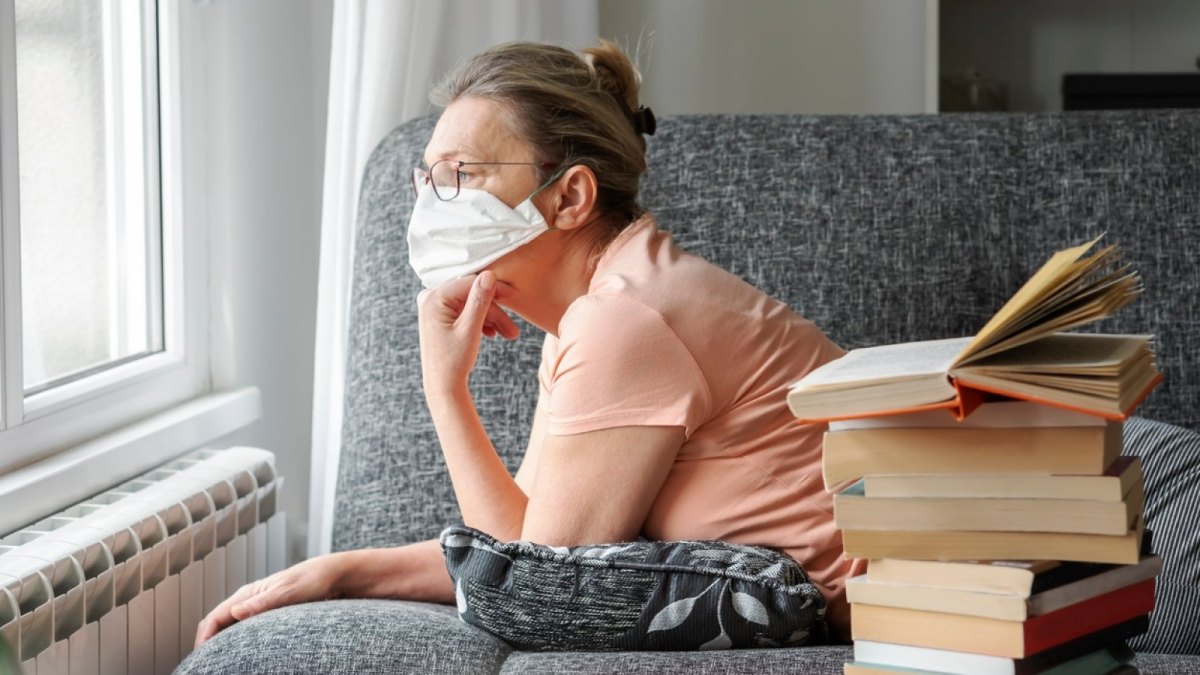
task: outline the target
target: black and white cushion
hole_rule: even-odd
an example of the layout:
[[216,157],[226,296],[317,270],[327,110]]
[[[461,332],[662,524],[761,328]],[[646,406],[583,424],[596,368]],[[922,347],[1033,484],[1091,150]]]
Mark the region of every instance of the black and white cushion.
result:
[[1185,428],[1134,416],[1125,423],[1124,454],[1141,457],[1145,479],[1146,507],[1146,527],[1153,532],[1152,547],[1164,560],[1163,570],[1157,581],[1155,610],[1151,613],[1149,632],[1130,641],[1130,645],[1137,651],[1176,654],[1200,654],[1200,634],[1194,624],[1200,602],[1200,433]]
[[571,547],[550,547],[524,542],[501,542],[473,528],[452,525],[440,535],[461,618],[523,650],[701,650],[822,644],[827,638],[824,598],[795,560],[775,549],[713,541],[640,541]]

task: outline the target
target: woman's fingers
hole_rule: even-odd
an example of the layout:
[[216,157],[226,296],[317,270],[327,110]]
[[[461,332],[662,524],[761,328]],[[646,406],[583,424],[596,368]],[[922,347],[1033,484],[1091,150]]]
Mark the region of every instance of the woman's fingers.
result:
[[279,607],[333,597],[336,583],[343,571],[338,561],[345,559],[335,554],[310,559],[263,579],[243,586],[229,598],[222,602],[200,622],[197,630],[195,646],[199,646],[225,628],[237,622]]
[[231,612],[233,607],[260,592],[263,585],[267,580],[251,584],[244,585],[229,598],[217,605],[198,625],[195,644],[197,648],[220,631],[239,620]]
[[[508,339],[514,339],[519,336],[520,331],[518,326],[502,307],[501,302],[515,292],[512,286],[495,278],[494,272],[486,270],[478,274],[452,280],[435,289],[426,289],[418,293],[418,307],[434,321],[465,328],[469,331],[477,331],[489,326],[493,332],[483,331],[488,336],[500,335]],[[478,325],[480,309],[485,311],[482,326]]]
[[489,327],[493,329],[494,334],[498,334],[508,339],[514,339],[519,336],[519,328],[507,313],[496,303],[492,302],[488,309],[484,324],[485,327]]
[[467,298],[457,319],[454,323],[458,326],[464,327],[471,333],[479,333],[489,312],[493,305],[492,299],[494,294],[496,281],[494,273],[485,271],[476,276],[469,289]]

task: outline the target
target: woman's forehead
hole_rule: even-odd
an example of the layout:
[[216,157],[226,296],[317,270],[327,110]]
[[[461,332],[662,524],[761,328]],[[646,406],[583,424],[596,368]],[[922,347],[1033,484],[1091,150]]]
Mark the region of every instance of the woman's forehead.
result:
[[489,100],[477,98],[462,98],[447,106],[437,123],[425,152],[425,160],[429,165],[439,160],[449,158],[465,161],[491,162],[496,161],[526,161],[532,154],[526,143],[515,134],[508,120],[506,112],[499,104]]

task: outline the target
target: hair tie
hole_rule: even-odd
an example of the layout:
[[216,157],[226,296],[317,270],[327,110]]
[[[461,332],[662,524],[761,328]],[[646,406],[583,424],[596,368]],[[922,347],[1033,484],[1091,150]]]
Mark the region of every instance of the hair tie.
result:
[[640,134],[652,135],[656,132],[657,122],[653,112],[648,106],[639,106],[638,110],[633,112],[632,119],[635,130]]

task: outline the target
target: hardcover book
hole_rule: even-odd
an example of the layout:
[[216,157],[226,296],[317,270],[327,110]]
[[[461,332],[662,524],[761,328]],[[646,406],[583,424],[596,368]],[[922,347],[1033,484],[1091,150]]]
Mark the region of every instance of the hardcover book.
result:
[[1019,472],[1010,474],[989,473],[952,475],[942,474],[893,475],[865,475],[863,480],[866,497],[906,497],[1063,499],[1109,501],[1121,501],[1135,485],[1143,481],[1140,458],[1131,456],[1119,456],[1106,470],[1103,475],[1057,475]]
[[934,497],[866,497],[861,479],[834,496],[835,523],[843,530],[901,530],[1019,532],[1048,532],[1111,535],[1124,535],[1143,511],[1144,499],[1141,481],[1135,482],[1121,501],[1025,498]]
[[860,604],[854,605],[852,613],[852,638],[1014,658],[1025,658],[1093,632],[1149,613],[1154,605],[1154,582],[1152,578],[1024,621],[1008,621],[972,616]]
[[[948,588],[935,579],[926,584],[907,581],[879,581],[871,578],[870,573],[849,579],[846,586],[847,601],[855,603],[977,616],[1012,621],[1023,621],[1031,617],[1048,613],[1154,577],[1162,570],[1162,558],[1156,555],[1144,557],[1137,565],[1114,566],[1073,563],[1055,565],[1036,575],[1030,575],[1030,584],[1008,593],[992,591],[987,583],[972,587]],[[1002,571],[1001,567],[980,563],[957,563],[957,565],[976,568],[979,573]],[[1033,593],[1035,585],[1043,587]]]
[[1135,564],[1140,560],[1144,527],[1142,517],[1138,517],[1133,527],[1124,535],[1073,534],[1036,532],[931,531],[925,530],[843,530],[843,548],[847,558],[895,558],[917,560],[963,561],[993,559],[1032,560],[1050,560],[1120,564]]
[[862,348],[815,369],[790,387],[787,400],[792,413],[803,422],[818,422],[947,408],[962,420],[990,393],[1059,407],[1122,421],[1161,379],[1150,335],[1067,334],[1062,331],[1102,319],[1134,299],[1141,292],[1139,275],[1119,263],[1119,253],[1113,245],[1091,252],[1100,239],[1055,253],[975,336]]
[[830,489],[863,476],[883,474],[1074,474],[1100,476],[1118,457],[1122,449],[1123,429],[1120,423],[1110,422],[1103,426],[1080,427],[997,428],[885,428],[827,432],[824,438],[823,475],[826,488]]

